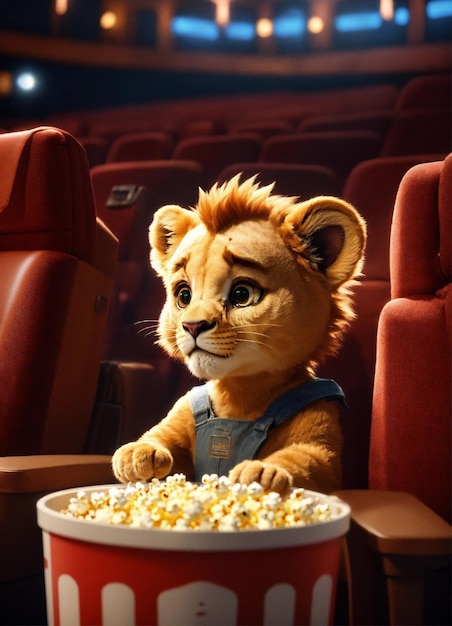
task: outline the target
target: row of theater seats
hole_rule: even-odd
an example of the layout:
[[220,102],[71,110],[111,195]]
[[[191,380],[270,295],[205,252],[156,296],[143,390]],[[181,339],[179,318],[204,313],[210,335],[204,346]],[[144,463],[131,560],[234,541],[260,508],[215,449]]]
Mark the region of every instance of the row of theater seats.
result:
[[[400,86],[387,83],[354,87],[325,89],[316,91],[280,92],[182,99],[91,111],[54,115],[43,121],[65,128],[77,137],[96,136],[110,142],[120,135],[134,132],[151,131],[168,131],[175,140],[195,136],[238,132],[258,131],[264,134],[300,130],[317,120],[323,127],[317,130],[325,130],[324,124],[338,121],[349,129],[350,121],[346,116],[400,112],[415,109],[439,109],[449,107],[451,99],[450,74],[419,75]],[[371,130],[384,130],[385,119],[377,123],[365,119],[351,122],[359,128],[371,126]]]
[[[122,332],[114,317],[136,322],[135,306],[151,320],[161,305],[154,277],[148,272],[146,230],[155,206],[174,198],[184,170],[161,186],[160,195],[151,192],[146,170],[124,173],[116,163],[111,165],[124,179],[108,180],[107,170],[90,173],[81,145],[61,130],[42,128],[0,136],[1,189],[0,204],[0,389],[0,550],[5,564],[0,573],[1,622],[7,624],[40,623],[39,602],[43,601],[41,537],[36,525],[35,500],[44,493],[62,488],[111,482],[110,455],[91,455],[134,435],[135,427],[147,427],[157,417],[165,383],[174,394],[185,386],[174,369],[154,353],[150,364],[108,362],[101,367],[103,337],[107,327],[107,302],[113,297],[109,332]],[[324,366],[321,374],[334,375],[346,390],[350,408],[344,414],[346,489],[339,495],[351,504],[353,521],[345,554],[350,590],[351,623],[438,624],[450,607],[450,482],[452,214],[452,156],[443,159],[379,158],[358,165],[347,180],[343,195],[360,210],[369,223],[369,244],[364,278],[356,289],[358,317],[338,358]],[[129,423],[120,403],[145,403],[146,423]],[[390,598],[382,603],[375,571],[385,574]],[[102,223],[108,212],[121,242]],[[200,169],[193,166],[186,178],[193,186]],[[140,339],[142,351],[152,350],[147,337]],[[434,584],[433,601],[422,592]],[[105,209],[102,213],[99,191],[103,185]],[[133,295],[140,294],[146,299],[135,305]],[[132,236],[136,224],[142,241]],[[195,188],[186,190],[185,202]]]
[[356,163],[379,156],[394,156],[429,153],[447,153],[450,148],[451,126],[451,107],[428,110],[411,110],[395,113],[384,112],[364,113],[308,120],[300,129],[277,130],[281,123],[277,121],[258,124],[243,125],[241,131],[203,136],[190,137],[175,141],[167,131],[151,131],[127,134],[117,137],[107,150],[107,141],[97,138],[85,138],[81,140],[90,157],[91,165],[116,162],[172,159],[197,161],[202,167],[202,185],[210,188],[223,168],[235,162],[283,162],[321,165],[332,168],[342,183]]
[[[350,136],[347,153],[353,162],[378,155],[384,156],[432,152],[447,152],[449,145],[444,148],[449,137],[451,92],[450,75],[421,75],[400,86],[386,84],[302,93],[285,92],[173,101],[113,109],[51,116],[45,123],[64,128],[80,139],[88,153],[91,165],[107,162],[148,159],[185,158],[197,160],[209,167],[204,177],[206,187],[226,164],[239,160],[260,160],[261,151],[263,160],[287,160],[337,166],[342,177],[348,163],[339,157],[343,152],[343,139],[339,133],[365,133],[359,137]],[[219,148],[224,154],[220,161],[214,145],[217,139],[251,133],[260,141],[258,146],[244,143],[234,151],[232,138],[229,142],[220,141]],[[285,142],[292,134],[297,137],[287,145],[278,146],[278,140]],[[308,134],[328,133],[321,137],[304,137]],[[264,148],[261,144],[275,138],[276,146],[272,141]],[[242,151],[242,159],[236,159],[237,150]]]

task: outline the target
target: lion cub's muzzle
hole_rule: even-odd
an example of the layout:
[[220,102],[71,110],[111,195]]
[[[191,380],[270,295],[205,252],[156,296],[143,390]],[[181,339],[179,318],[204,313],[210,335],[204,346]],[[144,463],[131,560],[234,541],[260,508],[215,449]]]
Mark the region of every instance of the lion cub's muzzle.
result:
[[182,326],[195,340],[202,333],[212,329],[216,326],[216,322],[212,322],[210,323],[205,320],[194,322],[183,322]]

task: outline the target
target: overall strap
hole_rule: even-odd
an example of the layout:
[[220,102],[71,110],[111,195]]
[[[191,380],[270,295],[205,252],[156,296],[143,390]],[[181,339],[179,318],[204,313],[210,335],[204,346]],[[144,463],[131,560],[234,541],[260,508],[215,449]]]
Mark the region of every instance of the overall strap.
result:
[[322,399],[339,402],[346,408],[345,395],[341,387],[333,379],[327,379],[315,378],[284,393],[271,403],[262,417],[258,421],[262,420],[266,421],[270,419],[272,422],[272,427],[277,426],[314,402]]
[[212,413],[210,400],[208,392],[207,384],[202,384],[204,385],[194,386],[189,392],[189,398],[195,422],[197,425],[207,420],[211,417]]
[[[332,379],[313,378],[313,379],[298,386],[286,392],[274,400],[263,414],[255,423],[271,421],[273,427],[278,425],[316,401],[322,399],[339,402],[346,408],[345,395],[341,387]],[[190,401],[196,425],[203,422],[211,417],[212,413],[211,405],[206,383],[192,388],[189,393]]]

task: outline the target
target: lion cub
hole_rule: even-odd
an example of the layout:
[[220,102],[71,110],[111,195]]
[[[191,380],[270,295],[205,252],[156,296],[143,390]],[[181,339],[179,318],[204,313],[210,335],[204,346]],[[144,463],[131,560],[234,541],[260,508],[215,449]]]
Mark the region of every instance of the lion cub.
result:
[[159,343],[171,356],[184,362],[193,374],[208,383],[196,387],[177,401],[166,417],[136,441],[122,446],[113,455],[113,473],[122,482],[161,478],[177,470],[198,481],[204,473],[228,474],[233,482],[259,482],[265,489],[283,492],[294,485],[327,493],[341,486],[341,438],[337,404],[343,401],[343,392],[334,381],[315,378],[315,366],[324,355],[335,352],[347,324],[353,316],[348,288],[361,269],[366,236],[365,222],[351,205],[337,198],[324,196],[304,201],[272,194],[273,185],[260,187],[253,177],[241,183],[239,175],[220,186],[215,185],[207,192],[201,191],[194,211],[167,205],[157,211],[150,228],[151,264],[164,281],[167,297],[159,321]]

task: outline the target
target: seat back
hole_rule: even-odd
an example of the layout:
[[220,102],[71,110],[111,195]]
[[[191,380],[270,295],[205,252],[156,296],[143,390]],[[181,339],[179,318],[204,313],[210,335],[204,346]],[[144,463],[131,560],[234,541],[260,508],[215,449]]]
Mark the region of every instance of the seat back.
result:
[[251,163],[239,163],[228,166],[221,172],[217,179],[220,183],[224,182],[239,173],[243,174],[243,180],[257,174],[257,181],[263,185],[274,183],[273,191],[278,194],[298,197],[302,200],[306,200],[318,195],[339,195],[341,187],[339,179],[331,169],[321,166],[286,163],[273,163],[253,162]]
[[204,189],[208,189],[213,185],[221,171],[228,165],[239,162],[257,161],[261,140],[257,134],[236,134],[186,138],[180,141],[176,146],[173,155],[174,159],[194,160],[202,166],[201,184]]
[[434,109],[409,109],[396,112],[389,128],[384,138],[381,149],[380,156],[412,155],[427,153],[441,153],[444,157],[451,149],[452,145],[451,106]]
[[325,361],[319,369],[319,375],[336,379],[345,389],[348,408],[343,412],[342,425],[344,434],[343,483],[345,488],[366,488],[368,483],[368,450],[370,435],[373,389],[375,369],[377,324],[382,309],[390,297],[389,246],[393,209],[399,184],[407,170],[422,160],[435,160],[433,156],[426,155],[419,157],[397,157],[372,159],[356,166],[349,175],[343,193],[344,198],[357,208],[366,221],[368,234],[363,275],[354,291],[354,305],[356,317],[346,335],[338,356]]
[[291,135],[277,136],[267,139],[263,144],[259,160],[266,162],[286,162],[325,166],[333,170],[339,177],[343,183],[350,172],[359,162],[377,157],[380,147],[380,139],[376,134],[369,131],[356,131],[348,130],[342,131],[308,132]]
[[[104,164],[91,169],[91,174],[97,213],[119,240],[119,261],[115,276],[115,293],[109,320],[109,334],[105,347],[104,357],[110,359],[138,360],[137,343],[143,344],[143,338],[136,334],[138,330],[134,323],[143,317],[142,307],[146,301],[146,318],[158,319],[164,300],[163,284],[150,269],[148,232],[154,211],[164,204],[180,204],[188,207],[196,202],[200,180],[200,166],[193,161],[157,160]],[[157,351],[152,342],[146,342],[148,354]],[[119,197],[112,197],[113,187],[119,188]]]
[[169,133],[162,131],[155,131],[153,132],[140,132],[121,135],[113,141],[108,151],[106,158],[107,163],[135,161],[158,160],[170,158],[173,146],[173,140]]
[[103,138],[89,135],[89,136],[78,137],[78,139],[86,151],[90,168],[105,162],[109,147],[107,140]]
[[405,175],[399,189],[395,206],[391,236],[391,301],[384,307],[379,321],[369,465],[369,484],[370,488],[409,491],[447,520],[451,514],[451,397],[452,241],[452,153],[445,160],[417,165]]
[[88,163],[84,149],[70,134],[53,128],[43,127],[26,131],[0,135],[0,270],[2,277],[0,286],[0,455],[70,453],[82,453],[87,439],[99,371],[108,305],[112,289],[117,241],[101,222],[96,221]]
[[263,140],[275,135],[280,135],[293,132],[294,128],[293,124],[287,120],[264,120],[246,121],[239,122],[231,125],[230,132],[239,133],[253,133],[258,134],[261,138]]
[[395,103],[396,110],[409,109],[434,109],[450,107],[452,100],[452,80],[450,72],[433,75],[428,74],[417,76],[409,80],[401,89]]
[[327,115],[311,116],[302,121],[298,127],[297,132],[312,132],[355,130],[365,130],[374,132],[381,137],[385,134],[389,126],[393,116],[393,110],[367,110],[363,112],[349,113],[345,113],[334,115]]
[[[119,239],[119,260],[116,272],[113,299],[109,314],[107,336],[104,348],[104,359],[112,361],[148,363],[154,366],[159,394],[154,394],[151,402],[153,410],[149,417],[149,423],[154,419],[163,417],[179,394],[194,384],[193,379],[185,385],[185,370],[167,356],[163,349],[156,345],[156,332],[157,324],[165,299],[163,283],[150,267],[148,231],[155,210],[166,204],[178,204],[184,206],[193,206],[197,200],[202,166],[193,161],[164,160],[103,164],[91,170],[95,201],[98,214]],[[116,202],[111,190],[116,187],[120,191]],[[132,193],[127,197],[128,189]]]

